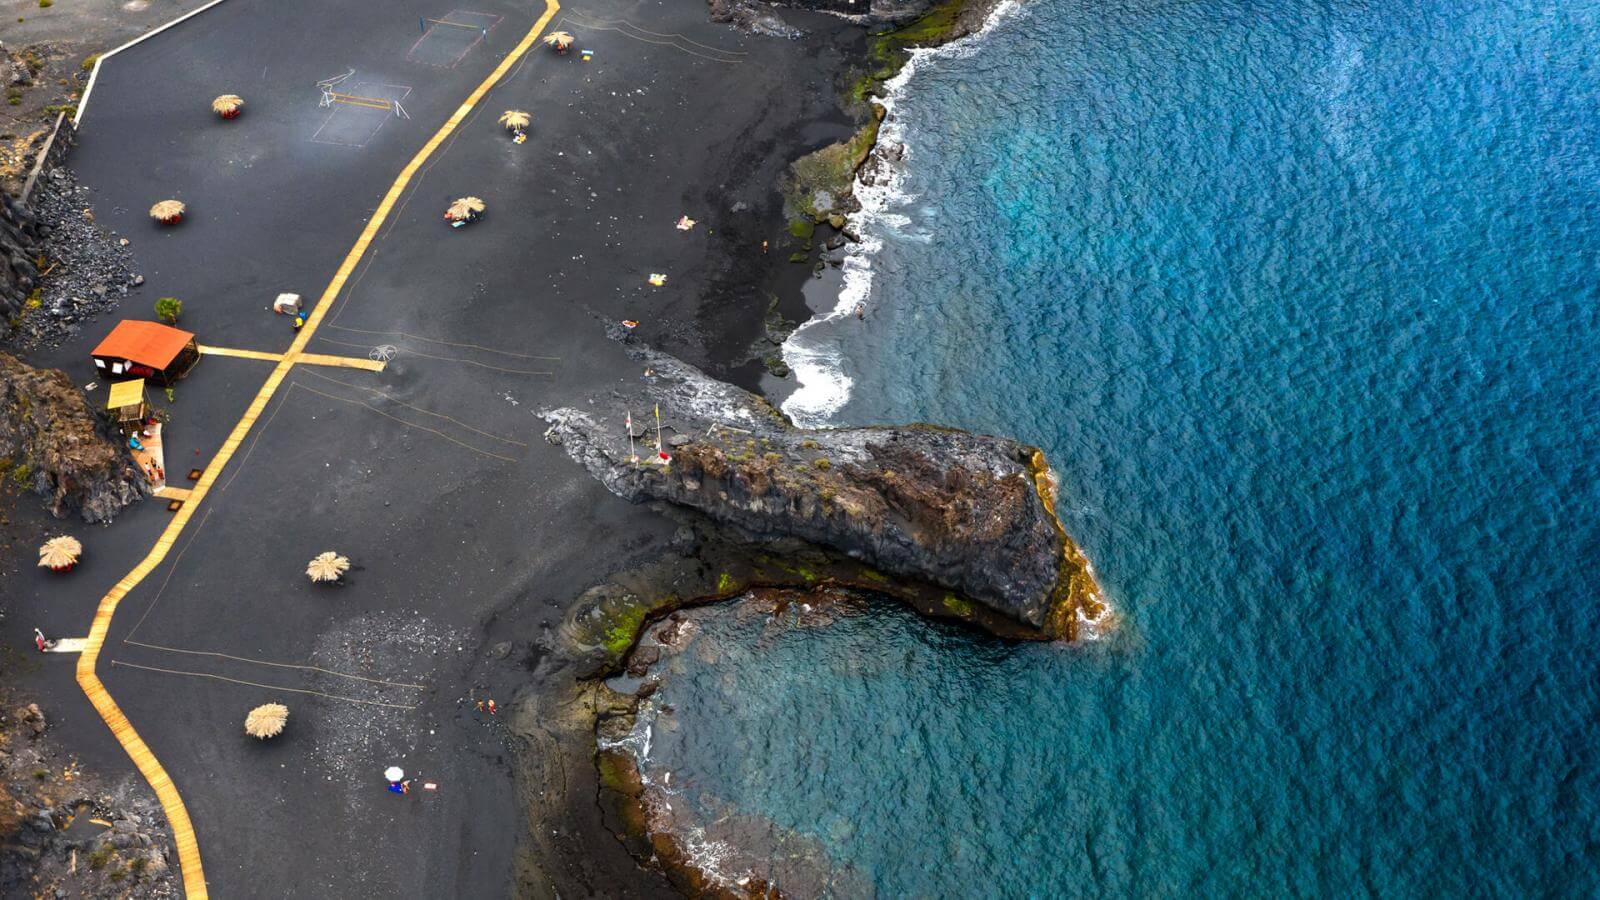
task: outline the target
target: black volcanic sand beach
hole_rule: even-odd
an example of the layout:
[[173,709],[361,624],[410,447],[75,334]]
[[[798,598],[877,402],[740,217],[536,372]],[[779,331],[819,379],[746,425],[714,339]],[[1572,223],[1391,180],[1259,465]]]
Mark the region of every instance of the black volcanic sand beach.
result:
[[[99,675],[181,791],[195,825],[210,887],[217,896],[501,896],[520,893],[623,896],[663,892],[660,876],[640,871],[598,819],[590,745],[536,741],[531,757],[553,782],[515,788],[505,722],[519,690],[554,698],[528,708],[551,710],[573,694],[573,674],[541,662],[568,603],[604,575],[660,556],[679,522],[614,498],[542,437],[541,406],[595,403],[642,374],[604,330],[635,318],[639,337],[722,374],[743,363],[772,289],[805,273],[788,264],[777,177],[788,160],[849,133],[833,78],[862,42],[859,30],[828,17],[785,10],[785,19],[812,32],[802,41],[747,36],[708,21],[702,2],[601,2],[561,10],[550,25],[578,35],[571,55],[532,50],[419,170],[307,350],[364,357],[381,345],[395,356],[384,373],[300,366],[290,373],[166,559],[120,605],[99,661]],[[293,339],[288,320],[267,310],[279,291],[319,297],[397,173],[543,10],[494,0],[472,6],[494,29],[451,66],[452,43],[417,46],[420,17],[445,17],[451,5],[232,0],[106,62],[69,163],[92,192],[95,220],[130,240],[147,283],[64,346],[28,361],[63,368],[82,386],[96,381],[87,353],[120,317],[149,318],[154,299],[171,294],[186,303],[182,324],[209,345],[281,352]],[[100,597],[147,553],[170,518],[161,501],[145,500],[107,529],[51,520],[26,496],[10,501],[4,645],[28,647],[34,625],[57,637],[84,634]],[[213,456],[273,366],[270,362],[208,356],[176,390],[165,438],[172,483]],[[73,655],[8,674],[47,707],[59,739],[95,770],[119,774],[132,766],[73,681]],[[352,71],[341,90],[400,97],[409,118],[318,106],[317,81]],[[38,539],[62,530],[84,540],[86,561],[66,578],[31,566]],[[301,573],[308,558],[333,548],[358,564],[347,587],[315,589]],[[274,699],[292,709],[286,734],[265,744],[242,735],[244,712]],[[467,193],[487,200],[487,216],[462,230],[440,221],[447,202]],[[178,228],[157,229],[144,210],[167,196],[187,201],[191,215]],[[528,142],[514,145],[495,120],[508,107],[533,112]],[[210,98],[226,91],[246,97],[245,115],[228,124],[209,113]],[[555,830],[518,861],[528,805]],[[411,796],[387,794],[381,772],[396,763],[417,777]],[[474,701],[491,697],[503,715],[477,712]]]

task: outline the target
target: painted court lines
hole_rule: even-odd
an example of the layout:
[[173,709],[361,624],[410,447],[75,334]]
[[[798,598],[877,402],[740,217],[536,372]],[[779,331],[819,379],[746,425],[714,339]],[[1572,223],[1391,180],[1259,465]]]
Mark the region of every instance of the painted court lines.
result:
[[329,91],[327,96],[333,98],[329,105],[329,113],[317,130],[310,138],[311,142],[358,148],[364,148],[391,119],[400,118],[404,102],[413,90],[410,86],[379,83],[358,82],[341,91]]
[[169,821],[176,844],[186,897],[196,900],[208,897],[198,840],[182,797],[169,776],[100,681],[95,667],[118,605],[170,553],[177,539],[292,368],[301,360],[305,347],[420,168],[455,131],[494,85],[531,49],[560,8],[558,0],[545,0],[545,10],[522,39],[476,88],[399,173],[316,304],[307,321],[191,491],[190,500],[177,511],[148,554],[100,600],[76,667],[76,679],[95,709],[155,792]]
[[577,29],[592,31],[611,31],[638,42],[670,47],[690,55],[716,62],[735,64],[744,62],[749,54],[745,51],[726,50],[697,42],[681,34],[665,34],[648,30],[622,19],[606,20],[591,18],[575,12],[569,12],[562,16],[561,23],[571,22]]
[[407,61],[442,68],[454,68],[473,50],[486,42],[495,27],[501,22],[503,17],[494,14],[455,9],[436,19],[421,19],[418,24],[421,35],[405,56]]

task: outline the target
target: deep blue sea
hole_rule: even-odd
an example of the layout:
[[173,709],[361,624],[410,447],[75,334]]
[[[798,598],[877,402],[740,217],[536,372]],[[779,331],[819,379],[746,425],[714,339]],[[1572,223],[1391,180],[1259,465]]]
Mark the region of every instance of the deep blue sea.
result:
[[1104,639],[1070,646],[1008,645],[886,605],[828,627],[778,629],[726,612],[705,627],[723,649],[687,655],[657,696],[677,722],[659,729],[649,765],[688,803],[760,816],[884,896],[1600,896],[1600,2],[1034,0],[963,51],[921,59],[892,112],[909,152],[894,198],[867,227],[879,238],[864,322],[848,314],[807,331],[814,351],[836,356],[851,385],[834,424],[928,420],[1016,436],[1044,447],[1060,477],[1064,524],[1092,559],[1120,624]]

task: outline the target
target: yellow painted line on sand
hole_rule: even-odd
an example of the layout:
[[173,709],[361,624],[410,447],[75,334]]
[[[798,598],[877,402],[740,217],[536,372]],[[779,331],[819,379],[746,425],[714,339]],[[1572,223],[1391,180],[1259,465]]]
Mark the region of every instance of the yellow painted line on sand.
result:
[[202,355],[224,356],[271,361],[281,361],[285,354],[242,349],[219,347],[208,345],[199,345],[199,350]]
[[302,353],[297,360],[297,364],[350,368],[376,372],[384,371],[386,362],[366,358],[307,353]]
[[[376,372],[383,371],[386,364],[380,361],[367,358],[308,353],[301,353],[291,363],[359,369]],[[244,349],[200,345],[199,349],[202,355],[222,356],[279,362],[283,362],[294,351],[292,347],[288,353],[276,353]]]
[[119,602],[162,562],[232,456],[290,370],[302,356],[305,347],[415,174],[491,89],[537,42],[540,34],[560,8],[558,0],[545,0],[545,11],[522,39],[406,165],[381,201],[292,344],[266,380],[190,494],[190,500],[177,511],[149,553],[100,600],[76,668],[78,684],[156,794],[169,821],[177,848],[186,896],[192,900],[208,898],[198,842],[184,802],[172,780],[106,690],[96,673],[96,664]]

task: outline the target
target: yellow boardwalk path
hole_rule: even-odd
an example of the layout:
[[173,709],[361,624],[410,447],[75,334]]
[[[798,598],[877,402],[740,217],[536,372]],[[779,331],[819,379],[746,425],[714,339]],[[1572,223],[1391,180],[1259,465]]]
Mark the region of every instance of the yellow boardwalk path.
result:
[[78,684],[156,794],[173,830],[187,898],[201,900],[208,896],[198,842],[184,802],[172,780],[102,684],[96,673],[96,663],[118,604],[168,555],[176,540],[291,368],[301,362],[328,364],[327,360],[346,358],[303,353],[305,347],[417,171],[490,90],[537,42],[540,34],[561,7],[556,0],[545,0],[544,12],[521,41],[478,86],[400,172],[323,293],[307,321],[258,392],[190,494],[148,554],[100,600],[75,670]]
[[[301,353],[295,361],[298,364],[350,368],[372,371],[383,371],[386,365],[383,361],[366,358],[309,353]],[[199,350],[202,355],[220,356],[282,362],[289,354],[205,345],[199,345]]]

